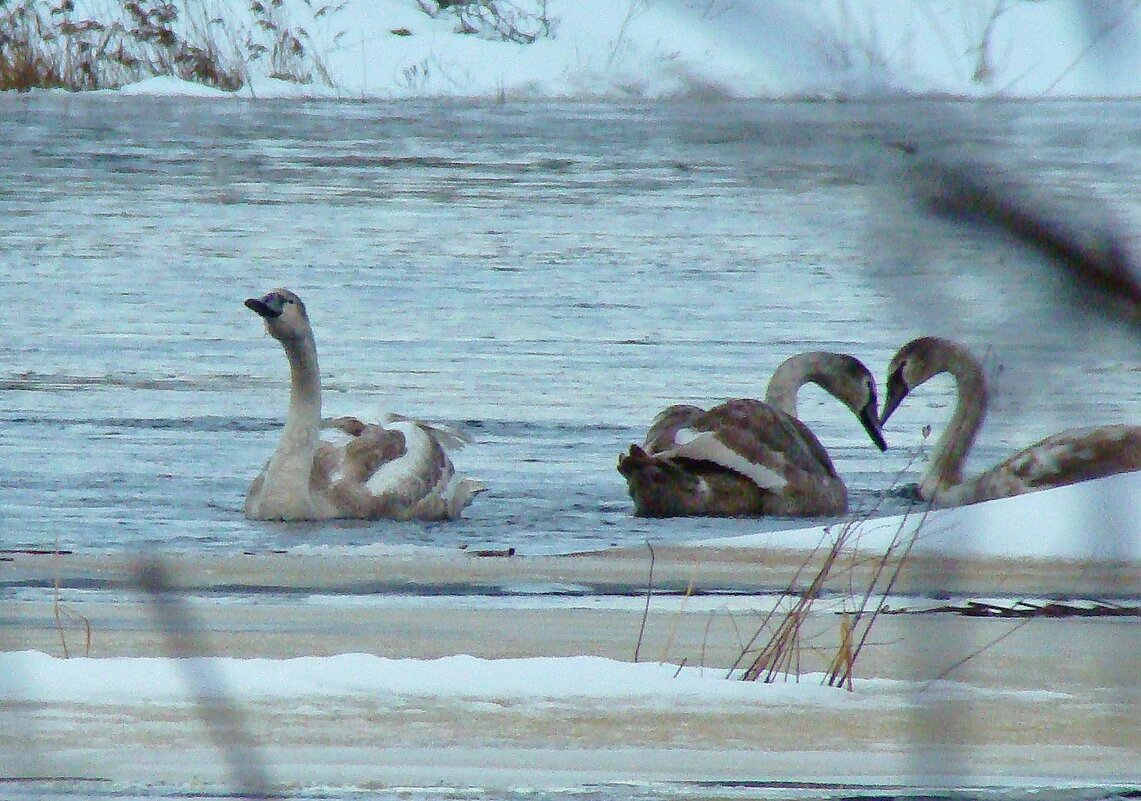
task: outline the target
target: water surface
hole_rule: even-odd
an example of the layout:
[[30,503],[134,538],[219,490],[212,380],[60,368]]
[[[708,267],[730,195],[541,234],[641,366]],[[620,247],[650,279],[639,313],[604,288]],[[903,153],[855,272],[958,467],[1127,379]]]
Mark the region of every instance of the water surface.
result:
[[[986,103],[543,105],[502,106],[324,102],[311,104],[41,95],[0,98],[4,170],[0,185],[0,454],[0,523],[4,548],[263,550],[302,543],[514,547],[525,553],[571,551],[788,527],[790,520],[641,520],[634,518],[615,460],[665,404],[761,395],[774,366],[797,351],[825,348],[857,354],[880,376],[896,347],[919,333],[955,335],[985,357],[998,394],[972,464],[977,468],[1066,425],[1141,419],[1137,344],[1057,314],[1049,276],[1031,287],[1018,268],[1039,258],[991,234],[934,220],[912,199],[909,169],[927,154],[986,160],[1100,216],[1104,205],[1126,223],[1141,221],[1141,148],[1136,103]],[[477,442],[455,457],[461,470],[490,484],[460,522],[445,525],[380,522],[288,526],[246,522],[240,513],[245,490],[275,446],[287,399],[285,357],[242,300],[285,285],[306,299],[320,350],[327,415],[395,412],[461,425]],[[916,478],[924,459],[923,425],[942,426],[953,400],[949,382],[936,380],[909,399],[887,428],[892,450],[881,456],[846,410],[814,387],[802,391],[801,416],[819,435],[850,485],[854,509],[898,510],[901,500],[880,497],[886,487]]]

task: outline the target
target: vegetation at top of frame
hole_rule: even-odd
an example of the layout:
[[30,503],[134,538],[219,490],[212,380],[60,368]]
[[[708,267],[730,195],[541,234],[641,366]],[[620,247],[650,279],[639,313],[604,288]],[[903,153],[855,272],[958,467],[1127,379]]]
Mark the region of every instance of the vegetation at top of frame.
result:
[[225,90],[235,90],[248,82],[250,65],[268,58],[270,76],[300,83],[329,80],[320,61],[307,44],[309,33],[291,23],[283,8],[283,0],[248,0],[249,22],[238,22],[207,6],[208,0],[109,0],[100,17],[77,10],[74,0],[0,0],[0,90],[26,91],[35,88],[62,88],[75,91],[115,88],[150,77],[166,75]]
[[420,9],[433,18],[451,15],[457,20],[457,33],[470,34],[496,41],[506,41],[521,44],[528,44],[553,35],[553,23],[548,13],[548,0],[525,0],[519,3],[508,0],[417,0]]
[[[249,83],[252,66],[274,78],[297,83],[333,85],[309,31],[287,12],[286,0],[245,0],[244,10],[225,0],[105,0],[95,13],[95,3],[70,0],[0,0],[0,90],[26,91],[37,88],[59,88],[75,91],[115,88],[155,76],[170,76],[224,90],[235,90]],[[455,17],[458,32],[496,40],[528,44],[553,32],[545,0],[410,0],[432,18]],[[348,0],[301,0],[309,20],[318,20],[346,7]]]

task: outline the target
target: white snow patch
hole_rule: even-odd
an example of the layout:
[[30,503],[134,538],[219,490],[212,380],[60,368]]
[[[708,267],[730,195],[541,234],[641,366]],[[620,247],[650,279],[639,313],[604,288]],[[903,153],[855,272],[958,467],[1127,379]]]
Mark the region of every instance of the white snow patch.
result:
[[[906,540],[913,531],[920,530],[914,552],[963,557],[971,556],[1094,561],[1141,561],[1141,472],[1133,472],[1003,499],[949,509],[932,510],[924,516],[921,505],[912,514],[875,518],[856,524],[849,541],[853,546],[884,552],[896,537]],[[838,523],[735,537],[708,539],[692,543],[699,546],[752,548],[771,547],[811,549],[831,541],[839,529]]]
[[894,708],[914,704],[1003,695],[1038,701],[1065,696],[1045,691],[995,691],[948,681],[922,683],[883,679],[861,680],[853,693],[822,685],[823,674],[810,674],[778,683],[743,682],[728,678],[725,670],[656,663],[632,663],[591,656],[485,659],[462,655],[429,660],[393,659],[358,653],[285,659],[204,658],[189,660],[133,657],[60,659],[35,651],[0,653],[0,700],[14,702],[105,704],[182,703],[194,700],[185,678],[190,669],[216,678],[217,689],[236,701],[361,697],[394,702],[411,697],[468,703],[507,703],[526,706],[558,704],[630,704],[667,708],[755,705],[795,705],[835,708]]
[[[305,84],[273,79],[270,58],[249,63],[250,83],[237,96],[262,98],[335,96],[348,98],[617,99],[693,96],[744,98],[879,97],[904,94],[968,97],[1141,97],[1141,9],[1134,4],[1090,4],[1075,0],[1012,3],[974,2],[933,4],[925,0],[850,0],[844,3],[777,0],[618,2],[611,0],[548,0],[549,34],[528,45],[458,33],[456,19],[446,12],[433,20],[412,0],[353,0],[337,5],[287,0],[275,11],[286,29],[306,31],[306,51],[320,62]],[[147,80],[121,90],[127,94],[215,96],[229,95],[168,78]],[[257,21],[245,3],[221,5],[230,33],[258,32]],[[92,0],[79,0],[77,14],[99,10]],[[540,5],[522,0],[517,8],[534,11]]]

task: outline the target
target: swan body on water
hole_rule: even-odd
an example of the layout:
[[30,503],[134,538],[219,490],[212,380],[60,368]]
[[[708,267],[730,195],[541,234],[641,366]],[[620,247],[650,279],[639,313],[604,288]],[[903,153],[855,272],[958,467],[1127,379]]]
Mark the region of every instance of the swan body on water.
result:
[[245,305],[264,319],[267,332],[283,345],[290,368],[290,398],[287,416],[278,447],[249,489],[244,509],[247,518],[261,520],[295,521],[339,518],[448,520],[457,517],[483,487],[480,482],[458,477],[446,451],[470,441],[462,432],[393,415],[384,426],[345,416],[323,422],[321,415],[321,381],[315,341],[304,304],[298,296],[286,289],[275,289],[262,297],[245,300]]
[[858,418],[872,440],[882,450],[887,448],[880,429],[874,376],[859,360],[847,355],[818,351],[795,355],[780,365],[770,379],[765,400],[733,399],[707,410],[691,405],[668,406],[653,421],[642,446],[634,445],[619,458],[618,470],[626,479],[637,515],[651,517],[696,516],[816,516],[842,514],[848,510],[847,490],[822,443],[796,415],[796,394],[802,385],[814,382],[845,404]]
[[1141,469],[1141,426],[1119,424],[1070,429],[1043,439],[973,478],[964,478],[963,466],[985,418],[988,399],[987,383],[980,363],[964,346],[949,340],[935,337],[920,337],[904,345],[892,358],[888,370],[887,394],[880,422],[884,424],[910,391],[944,371],[956,380],[957,402],[949,423],[933,449],[930,462],[917,490],[921,498],[943,507],[974,503]]

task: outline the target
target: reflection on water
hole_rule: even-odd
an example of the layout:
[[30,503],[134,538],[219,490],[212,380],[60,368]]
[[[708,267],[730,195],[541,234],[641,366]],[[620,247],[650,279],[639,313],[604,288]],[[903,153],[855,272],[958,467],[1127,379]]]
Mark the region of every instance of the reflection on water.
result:
[[[334,103],[290,104],[43,96],[0,99],[7,171],[0,183],[0,296],[5,300],[0,355],[0,508],[5,547],[267,549],[301,542],[513,546],[523,552],[564,551],[787,527],[789,521],[644,521],[633,518],[615,460],[665,404],[760,395],[773,368],[792,352],[821,348],[851,351],[880,374],[896,346],[920,332],[956,336],[986,357],[999,392],[974,462],[979,466],[1063,426],[1140,417],[1136,351],[1055,316],[1048,297],[1003,270],[1033,256],[995,238],[932,220],[907,199],[908,154],[891,144],[903,135],[923,153],[965,153],[1023,171],[1060,195],[1106,197],[1126,221],[1139,219],[1137,104],[729,104],[493,106]],[[274,447],[288,392],[284,356],[241,300],[283,284],[305,297],[316,331],[326,385],[325,414],[398,412],[463,425],[478,442],[456,456],[462,470],[490,484],[459,524],[369,523],[281,526],[247,523],[239,513],[246,487]],[[894,449],[880,456],[843,408],[814,388],[803,391],[801,413],[832,452],[859,509],[871,508],[884,488],[922,468],[922,425],[942,426],[953,400],[949,383],[931,382],[894,416],[886,434]]]

